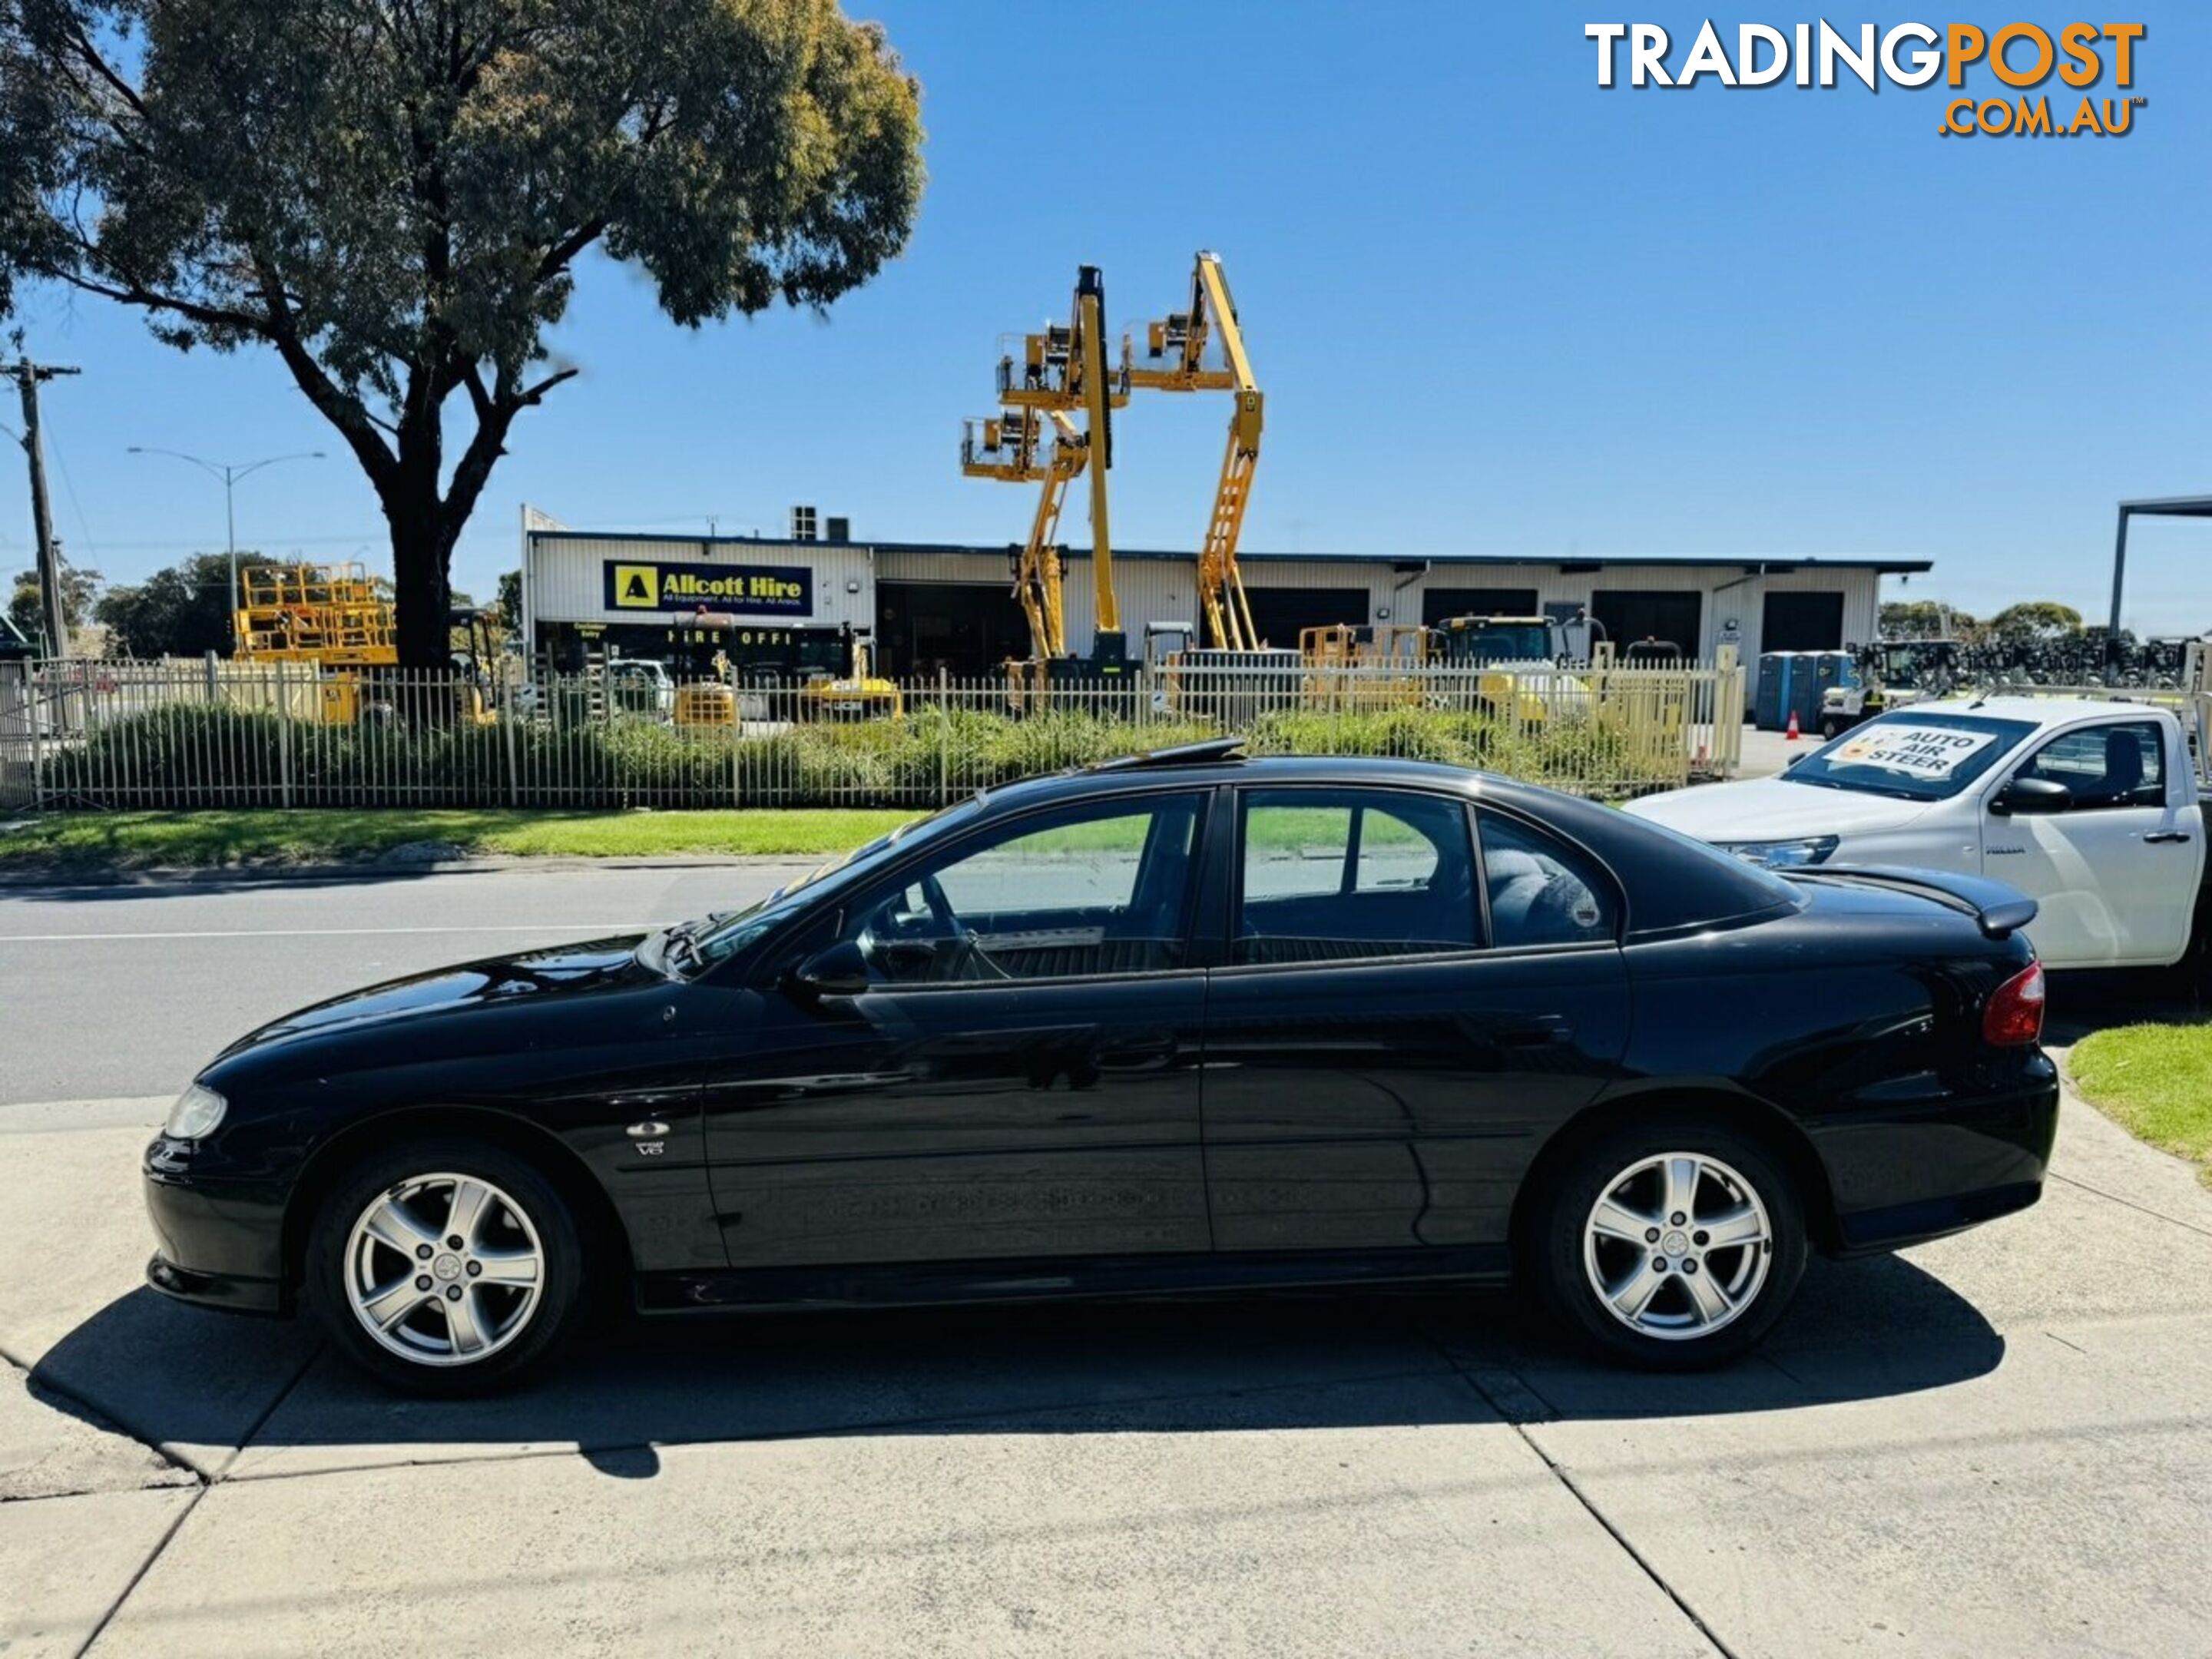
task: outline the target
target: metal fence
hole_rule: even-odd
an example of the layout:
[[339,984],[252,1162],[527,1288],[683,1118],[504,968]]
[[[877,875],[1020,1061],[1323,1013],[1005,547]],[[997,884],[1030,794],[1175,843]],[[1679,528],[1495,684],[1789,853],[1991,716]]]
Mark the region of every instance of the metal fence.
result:
[[1243,735],[1255,752],[1402,756],[1480,768],[1590,795],[1623,795],[1733,773],[1740,757],[1745,678],[1739,665],[1560,669],[1526,664],[1412,671],[1359,667],[1173,670],[1024,692],[1002,679],[681,686],[635,670],[501,684],[447,672],[328,673],[307,664],[61,660],[0,666],[0,807],[40,810],[205,807],[935,805],[1020,777],[1213,735]]

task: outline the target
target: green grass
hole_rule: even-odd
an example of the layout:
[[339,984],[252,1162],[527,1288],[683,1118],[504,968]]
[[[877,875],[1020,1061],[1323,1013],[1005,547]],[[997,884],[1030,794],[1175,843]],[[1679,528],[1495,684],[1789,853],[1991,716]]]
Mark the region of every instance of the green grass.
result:
[[2145,1024],[2097,1031],[2071,1048],[2067,1066],[2082,1096],[2144,1141],[2198,1164],[2201,1181],[2212,1187],[2212,1024],[2176,1025]]
[[[197,868],[354,863],[410,842],[446,842],[472,856],[829,855],[841,854],[922,815],[908,810],[831,809],[516,811],[489,809],[315,809],[307,810],[138,811],[56,814],[0,824],[0,870]],[[1347,829],[1343,808],[1273,808],[1254,815],[1253,844],[1272,848],[1342,848]],[[1133,814],[1040,834],[1030,851],[1138,850],[1150,819]],[[1409,827],[1378,814],[1370,819],[1364,839],[1374,845],[1419,840]]]
[[446,842],[472,855],[619,857],[677,854],[818,855],[845,851],[918,816],[909,810],[765,809],[743,811],[543,811],[317,809],[310,811],[125,811],[54,815],[0,827],[0,869],[63,866],[132,868],[334,863],[365,859],[410,842]]

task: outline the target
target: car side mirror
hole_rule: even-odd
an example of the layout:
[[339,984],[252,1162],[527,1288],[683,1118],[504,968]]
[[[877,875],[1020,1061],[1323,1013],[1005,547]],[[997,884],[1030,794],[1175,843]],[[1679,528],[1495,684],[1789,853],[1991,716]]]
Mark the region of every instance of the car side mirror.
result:
[[1992,799],[1990,811],[1996,816],[2029,815],[2046,815],[2067,811],[2075,805],[2072,792],[2066,785],[2045,778],[2017,775],[2002,787]]
[[803,998],[814,1000],[836,997],[854,997],[866,994],[873,985],[867,962],[857,941],[847,939],[832,944],[793,969],[786,978],[787,989]]

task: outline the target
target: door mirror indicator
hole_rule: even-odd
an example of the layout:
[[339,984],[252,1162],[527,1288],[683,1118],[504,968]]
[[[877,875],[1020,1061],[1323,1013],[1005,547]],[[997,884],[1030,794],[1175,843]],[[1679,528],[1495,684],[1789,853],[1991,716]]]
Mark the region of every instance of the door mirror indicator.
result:
[[859,996],[870,990],[872,981],[865,956],[857,942],[848,939],[834,943],[793,969],[785,979],[787,990],[806,1000]]
[[2005,784],[1992,799],[1990,810],[1995,816],[2045,815],[2067,811],[2075,805],[2072,792],[2066,785],[2047,779],[2032,776],[2016,776]]

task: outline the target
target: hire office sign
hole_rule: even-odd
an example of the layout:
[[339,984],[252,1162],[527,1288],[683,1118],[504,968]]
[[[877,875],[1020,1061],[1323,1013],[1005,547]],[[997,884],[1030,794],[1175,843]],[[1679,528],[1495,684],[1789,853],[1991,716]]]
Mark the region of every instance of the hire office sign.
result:
[[738,566],[690,562],[610,561],[604,568],[604,602],[607,611],[666,613],[707,611],[804,617],[813,614],[811,572],[801,567]]

